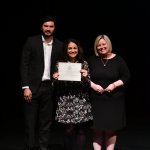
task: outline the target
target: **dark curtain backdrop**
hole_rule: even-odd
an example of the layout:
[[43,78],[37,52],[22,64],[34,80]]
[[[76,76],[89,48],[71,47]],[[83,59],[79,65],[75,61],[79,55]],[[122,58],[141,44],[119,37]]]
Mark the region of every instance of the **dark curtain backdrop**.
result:
[[1,24],[2,25],[1,32],[1,83],[1,96],[0,115],[2,119],[23,119],[22,94],[20,83],[20,74],[19,70],[21,50],[26,38],[31,35],[39,33],[40,29],[40,19],[43,15],[48,14],[55,15],[57,20],[55,36],[64,41],[66,38],[71,37],[77,38],[81,43],[84,49],[87,59],[93,52],[93,46],[96,36],[100,34],[106,34],[112,39],[113,52],[122,56],[126,61],[131,72],[131,79],[127,91],[126,101],[127,119],[128,123],[132,122],[136,119],[142,118],[146,124],[147,118],[150,114],[149,90],[148,88],[150,81],[149,69],[150,63],[149,54],[149,23],[150,13],[146,1],[141,1],[135,0],[131,2],[127,1],[113,2],[115,1],[102,1],[100,0],[87,2],[83,0],[82,4],[78,1],[72,0],[68,2],[62,1],[47,1],[20,1],[19,3],[11,2],[9,10],[6,3],[4,6],[5,10],[1,13],[2,17]]

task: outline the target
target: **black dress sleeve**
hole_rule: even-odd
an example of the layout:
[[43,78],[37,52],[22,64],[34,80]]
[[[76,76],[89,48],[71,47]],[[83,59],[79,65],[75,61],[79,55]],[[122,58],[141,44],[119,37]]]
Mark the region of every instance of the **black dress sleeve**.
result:
[[84,61],[82,64],[82,69],[83,69],[87,70],[88,74],[87,77],[83,77],[83,75],[81,80],[83,81],[81,81],[83,86],[88,89],[90,88],[90,77],[89,70],[89,66],[87,61]]
[[124,59],[120,56],[118,56],[119,60],[119,64],[118,62],[119,66],[119,71],[120,75],[118,76],[120,76],[120,80],[122,80],[124,84],[128,82],[130,78],[130,72],[128,67]]

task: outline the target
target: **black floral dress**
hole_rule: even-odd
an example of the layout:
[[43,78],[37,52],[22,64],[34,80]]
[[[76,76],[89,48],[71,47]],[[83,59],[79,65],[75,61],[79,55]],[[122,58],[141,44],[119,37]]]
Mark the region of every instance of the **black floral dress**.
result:
[[[87,122],[94,119],[93,118],[92,113],[90,100],[89,97],[90,83],[89,76],[87,77],[82,77],[81,81],[57,81],[59,80],[54,81],[54,89],[55,97],[57,101],[56,111],[55,120],[60,123],[67,124],[74,124]],[[89,71],[88,64],[86,61],[83,61],[82,64],[82,69],[85,69]],[[58,64],[56,66],[56,70],[54,71],[58,71]]]

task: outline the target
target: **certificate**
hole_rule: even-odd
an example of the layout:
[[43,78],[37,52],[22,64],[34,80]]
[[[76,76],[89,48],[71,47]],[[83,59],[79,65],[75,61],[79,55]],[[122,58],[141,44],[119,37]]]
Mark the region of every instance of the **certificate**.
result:
[[58,63],[58,71],[59,75],[58,80],[73,81],[81,81],[81,72],[80,74],[81,68],[81,63],[71,63],[62,62]]

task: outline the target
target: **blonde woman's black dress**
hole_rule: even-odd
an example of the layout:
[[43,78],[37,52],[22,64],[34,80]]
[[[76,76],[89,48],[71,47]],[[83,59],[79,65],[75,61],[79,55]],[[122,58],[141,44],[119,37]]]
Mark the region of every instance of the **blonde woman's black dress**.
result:
[[[110,84],[118,80],[122,80],[124,84],[124,86],[116,88],[115,90],[109,93],[99,94],[93,90],[91,92],[91,100],[93,111],[93,126],[95,129],[104,130],[108,130],[112,131],[121,129],[122,128],[126,125],[125,106],[125,86],[130,76],[129,70],[125,62],[121,56],[116,55],[114,58],[110,59],[106,62],[102,62],[100,58],[95,56],[91,56],[88,61],[89,65],[90,73],[91,80],[95,83],[100,85],[104,88],[105,88]],[[103,64],[106,63],[106,65]]]

